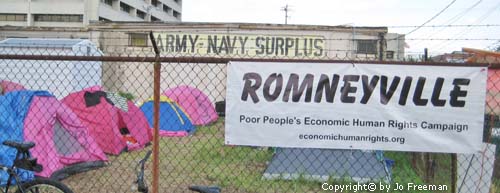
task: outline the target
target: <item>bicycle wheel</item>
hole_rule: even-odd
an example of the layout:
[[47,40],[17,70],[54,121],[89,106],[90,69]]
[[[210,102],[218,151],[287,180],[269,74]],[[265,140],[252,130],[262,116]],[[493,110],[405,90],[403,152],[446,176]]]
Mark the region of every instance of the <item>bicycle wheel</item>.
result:
[[[72,193],[74,192],[65,185],[60,182],[48,179],[42,178],[37,178],[32,181],[27,182],[22,184],[21,186],[23,187],[25,193]],[[21,190],[17,189],[16,193],[21,193]]]

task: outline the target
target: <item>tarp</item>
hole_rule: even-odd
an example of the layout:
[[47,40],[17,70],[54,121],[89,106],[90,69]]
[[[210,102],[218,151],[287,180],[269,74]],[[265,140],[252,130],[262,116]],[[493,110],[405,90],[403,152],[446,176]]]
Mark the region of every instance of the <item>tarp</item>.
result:
[[[101,83],[102,61],[65,61],[43,60],[14,60],[6,59],[0,61],[0,78],[5,79],[19,83],[28,89],[37,90],[48,90],[59,99],[71,93],[93,85]],[[103,54],[96,45],[89,40],[81,39],[65,39],[55,38],[51,39],[45,38],[10,38],[0,41],[0,54],[32,55],[33,54],[41,55],[64,56],[102,56]]]
[[[177,105],[176,103],[166,96],[160,96],[160,108],[159,127],[161,136],[175,137],[179,137],[186,136],[195,131],[195,128],[191,121],[182,108]],[[145,102],[140,108],[145,115],[151,128],[153,128],[153,119],[154,113],[153,109],[154,105],[152,97]]]
[[391,168],[388,160],[385,159],[381,151],[344,150],[326,149],[296,148],[277,148],[274,156],[263,174],[263,178],[268,179],[295,179],[304,178],[309,180],[326,181],[332,179],[343,179],[347,178],[359,182],[380,181],[387,182],[391,182]]
[[[32,99],[36,96],[53,96],[49,93],[44,91],[14,91],[0,97],[0,144],[7,140],[19,141],[23,141],[23,124],[31,104]],[[0,164],[8,166],[12,165],[16,155],[17,151],[13,148],[4,145],[0,145]],[[21,170],[20,175],[22,180],[32,179],[34,175],[32,172]],[[8,178],[8,174],[4,172],[0,172],[0,180],[3,186],[5,184]]]
[[213,104],[210,100],[208,96],[204,94],[201,90],[188,86],[182,85],[184,86],[179,86],[166,90],[163,94],[179,104],[185,111],[191,119],[192,123],[195,125],[206,125],[216,121],[218,119],[218,115],[215,109]]

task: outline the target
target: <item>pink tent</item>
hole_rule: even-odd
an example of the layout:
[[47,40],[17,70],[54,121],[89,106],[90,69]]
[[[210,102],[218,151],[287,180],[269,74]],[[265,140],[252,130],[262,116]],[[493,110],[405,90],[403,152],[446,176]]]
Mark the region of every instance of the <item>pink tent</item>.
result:
[[13,82],[5,80],[1,80],[0,82],[0,86],[2,87],[3,94],[7,93],[8,92],[20,90],[25,90],[24,86],[23,86],[20,84]]
[[24,121],[24,139],[27,141],[32,141],[36,143],[35,147],[31,151],[34,157],[38,158],[38,162],[43,166],[43,171],[36,174],[44,177],[63,178],[70,174],[81,171],[85,171],[92,167],[98,167],[104,165],[103,161],[107,161],[106,157],[95,141],[89,134],[88,128],[83,125],[75,114],[69,108],[54,97],[35,96]]
[[165,91],[164,94],[179,104],[183,108],[190,118],[194,125],[205,125],[213,122],[217,120],[218,118],[217,112],[216,112],[212,102],[210,100],[207,95],[206,95],[201,91],[199,89],[187,86],[177,86],[179,87],[172,88]]
[[[117,155],[124,150],[133,150],[142,148],[152,140],[152,135],[150,131],[148,123],[141,110],[131,102],[127,102],[128,111],[126,112],[118,108],[113,104],[109,102],[109,99],[104,96],[102,88],[98,86],[94,86],[71,94],[65,97],[62,101],[71,108],[80,119],[89,129],[91,134],[96,140],[101,149],[106,153]],[[94,104],[89,106],[88,102],[91,100],[87,96],[98,96]]]

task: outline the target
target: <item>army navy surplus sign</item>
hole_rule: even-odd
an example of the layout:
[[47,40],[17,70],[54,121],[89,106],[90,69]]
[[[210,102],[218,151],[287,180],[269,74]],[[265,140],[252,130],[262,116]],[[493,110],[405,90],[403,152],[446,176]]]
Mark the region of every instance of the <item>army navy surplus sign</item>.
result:
[[277,58],[275,57],[285,58],[318,59],[326,56],[326,40],[323,36],[305,35],[296,36],[290,35],[262,35],[240,34],[189,34],[164,32],[154,34],[157,39],[159,48],[164,53],[177,54],[187,56],[209,56],[232,57],[264,57]]
[[228,65],[225,144],[239,145],[285,147],[355,149],[463,153],[475,152],[480,150],[482,139],[487,71],[487,67],[468,67],[360,64],[283,63],[232,62]]

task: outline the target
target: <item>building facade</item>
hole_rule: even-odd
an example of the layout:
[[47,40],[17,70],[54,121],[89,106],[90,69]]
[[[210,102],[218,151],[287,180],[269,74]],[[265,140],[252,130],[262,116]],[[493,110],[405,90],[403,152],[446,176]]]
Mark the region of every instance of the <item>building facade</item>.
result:
[[181,21],[182,17],[182,0],[2,0],[0,8],[0,26],[8,26],[61,27],[87,27],[91,22],[100,21],[115,21],[146,22],[150,21],[154,22],[165,21]]
[[[393,61],[403,60],[404,52],[404,36],[397,34],[388,33],[387,27],[359,27],[337,26],[290,25],[268,24],[226,23],[180,23],[116,22],[106,23],[99,22],[90,24],[87,28],[33,28],[6,26],[0,28],[0,40],[13,37],[30,38],[73,38],[90,39],[106,56],[155,56],[148,35],[152,31],[163,56],[172,57],[199,57],[263,59],[318,60],[334,60],[349,61],[353,60],[370,61],[376,60]],[[102,68],[102,85],[109,91],[125,91],[134,94],[139,102],[148,98],[153,94],[153,65],[146,63],[104,62]],[[161,90],[180,85],[188,85],[198,88],[206,93],[217,90],[224,94],[226,73],[225,64],[198,64],[194,62],[189,64],[167,63],[162,64],[162,72],[176,72],[176,74],[162,73]],[[226,97],[221,95],[214,96],[208,95],[213,102],[222,100]]]

